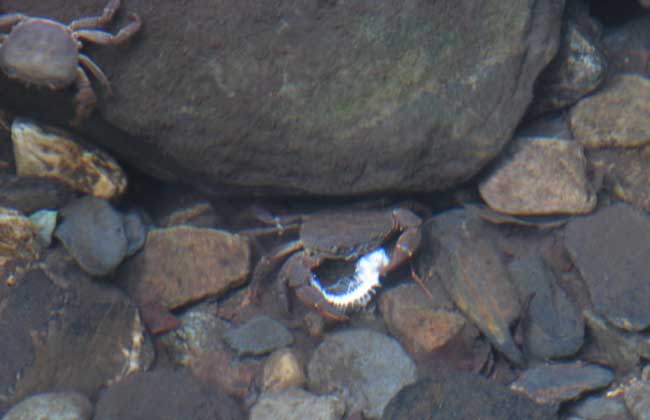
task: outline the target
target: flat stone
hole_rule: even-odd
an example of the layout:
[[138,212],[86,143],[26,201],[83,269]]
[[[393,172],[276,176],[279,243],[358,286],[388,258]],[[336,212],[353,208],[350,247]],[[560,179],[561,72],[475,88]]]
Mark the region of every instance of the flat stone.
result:
[[95,276],[102,276],[113,272],[122,262],[127,255],[128,243],[124,228],[124,221],[122,215],[113,208],[106,200],[90,196],[86,196],[71,203],[61,211],[62,221],[55,231],[55,235],[64,245],[68,251],[84,271]]
[[540,257],[531,257],[513,261],[508,268],[514,283],[524,301],[531,297],[525,317],[524,344],[526,354],[534,358],[543,359],[566,357],[573,355],[582,347],[585,331],[581,312],[575,304],[569,300],[566,294],[557,284],[554,274]]
[[172,370],[161,369],[135,375],[127,380],[114,385],[101,395],[96,405],[93,420],[135,420],[146,419],[169,420],[187,419],[198,420],[240,420],[245,417],[233,399],[204,385],[185,370],[181,369]]
[[480,195],[492,209],[503,213],[519,215],[539,215],[560,213],[579,214],[591,212],[597,202],[587,178],[586,167],[587,162],[580,144],[574,141],[549,138],[517,138],[494,169],[479,186]]
[[574,400],[585,393],[607,387],[614,379],[614,375],[610,370],[594,365],[585,365],[579,362],[543,365],[525,370],[511,386],[512,390],[523,394],[539,404],[557,406],[564,402]]
[[379,302],[379,307],[388,328],[392,335],[396,337],[409,353],[416,358],[424,357],[434,351],[442,347],[458,334],[463,328],[467,327],[467,322],[464,317],[453,308],[453,304],[444,290],[433,291],[434,303],[425,295],[418,284],[404,284],[382,293]]
[[15,119],[11,125],[12,137],[16,166],[16,171],[19,176],[27,176],[48,177],[58,179],[77,191],[100,198],[114,199],[120,196],[126,191],[127,183],[126,175],[117,162],[109,155],[95,148],[85,147],[76,142],[71,134],[61,130],[38,125],[32,121],[20,119]]
[[452,372],[447,374],[437,375],[417,382],[402,389],[391,401],[385,410],[382,420],[425,419],[463,420],[472,419],[490,420],[519,419],[552,420],[558,418],[551,409],[537,405],[529,399],[512,391],[505,386],[492,382],[481,376],[464,372]]
[[603,209],[592,215],[572,220],[565,228],[565,246],[588,287],[595,312],[619,328],[631,331],[640,331],[650,326],[650,286],[647,281],[647,263],[650,259],[650,249],[647,245],[647,241],[650,236],[650,216],[624,203],[618,203]]
[[21,177],[11,174],[0,174],[0,206],[15,209],[25,214],[30,214],[41,209],[60,209],[75,197],[73,189],[66,184],[59,180],[50,178],[28,177]]
[[136,307],[121,290],[93,281],[72,262],[64,258],[64,251],[60,249],[47,255],[42,268],[30,269],[12,288],[0,283],[0,299],[3,303],[3,311],[0,320],[0,341],[4,343],[0,360],[0,411],[30,395],[55,389],[75,390],[89,397],[95,395],[101,388],[123,379],[133,373],[148,368],[153,361],[153,348],[146,335]]
[[[248,278],[250,253],[248,241],[240,236],[215,229],[178,226],[164,229],[153,229],[149,231],[144,248],[125,263],[120,271],[119,277],[132,297],[143,307],[156,308],[160,311],[177,308],[210,296],[220,296],[232,288],[241,285]],[[157,329],[154,311],[149,314],[143,314],[148,325]]]
[[332,393],[347,390],[346,400],[347,412],[362,411],[364,416],[373,419],[380,418],[385,407],[393,396],[404,386],[416,381],[416,367],[397,341],[385,335],[373,331],[361,329],[351,329],[330,335],[317,348],[312,355],[307,367],[309,389],[318,394]]
[[293,337],[290,331],[282,324],[267,316],[258,316],[238,327],[230,330],[225,333],[224,337],[227,343],[240,355],[261,355],[269,353],[277,349],[291,345],[293,342]]
[[605,87],[595,94],[583,99],[572,108],[570,117],[571,129],[576,139],[586,148],[619,147],[637,147],[650,143],[650,123],[647,118],[650,108],[650,80],[640,75],[630,74],[616,75]]
[[521,306],[518,293],[512,283],[508,272],[494,244],[479,231],[474,231],[459,212],[445,212],[429,220],[423,227],[424,242],[430,244],[424,252],[433,256],[426,261],[428,266],[425,270],[428,276],[435,276],[444,286],[452,300],[465,316],[477,326],[497,350],[504,354],[513,363],[518,364],[523,361],[523,356],[513,340],[509,326],[521,315]]
[[278,393],[264,394],[252,408],[250,415],[250,420],[275,420],[279,419],[288,420],[301,420],[305,419],[318,420],[340,420],[345,412],[345,405],[341,399],[331,395],[317,396],[300,389],[294,389]]
[[93,406],[86,396],[75,392],[53,392],[47,393],[37,394],[27,398],[14,406],[1,418],[3,420],[90,420],[93,412]]

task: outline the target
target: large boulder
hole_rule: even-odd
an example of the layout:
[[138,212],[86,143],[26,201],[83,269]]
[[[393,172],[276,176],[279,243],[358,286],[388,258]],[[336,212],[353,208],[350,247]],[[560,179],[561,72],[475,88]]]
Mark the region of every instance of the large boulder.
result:
[[[101,119],[90,120],[82,129],[87,136],[137,167],[158,176],[171,176],[215,192],[273,192],[335,195],[392,191],[430,191],[443,189],[468,179],[501,151],[530,103],[535,79],[557,51],[564,0],[438,0],[404,0],[315,1],[199,0],[153,2],[146,0],[128,0],[111,30],[124,24],[128,10],[142,15],[144,29],[130,44],[117,48],[86,48],[112,81],[114,96],[100,95],[100,111],[107,122],[123,131],[98,129]],[[107,0],[88,0],[82,3],[72,0],[6,0],[3,8],[66,21],[100,12]],[[0,100],[21,112],[39,110],[50,119],[69,120],[44,104],[6,97]]]

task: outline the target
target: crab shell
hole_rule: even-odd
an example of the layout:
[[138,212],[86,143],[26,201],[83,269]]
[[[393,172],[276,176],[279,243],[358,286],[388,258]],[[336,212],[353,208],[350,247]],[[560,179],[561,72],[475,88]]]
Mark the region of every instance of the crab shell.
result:
[[20,80],[27,84],[31,84],[57,90],[70,85],[76,80],[79,52],[79,43],[74,37],[71,30],[57,22],[46,18],[28,18],[15,26],[0,47],[0,67],[10,78]]

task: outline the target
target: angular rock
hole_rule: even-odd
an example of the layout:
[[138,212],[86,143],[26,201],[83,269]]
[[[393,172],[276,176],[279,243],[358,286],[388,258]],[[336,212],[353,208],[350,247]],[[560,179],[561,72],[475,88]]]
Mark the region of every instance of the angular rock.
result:
[[65,262],[63,252],[53,252],[47,258],[42,269],[32,269],[14,286],[9,288],[0,283],[0,299],[3,303],[3,311],[0,320],[0,342],[4,343],[0,348],[0,411],[29,395],[36,393],[58,389],[74,390],[90,397],[103,387],[119,381],[133,373],[148,368],[153,360],[153,349],[146,337],[137,309],[121,291],[93,282],[71,262]]
[[348,412],[355,411],[362,411],[364,416],[375,419],[380,418],[385,407],[389,401],[402,387],[416,381],[415,365],[396,341],[388,336],[373,331],[360,329],[351,329],[333,334],[325,339],[314,352],[308,364],[308,381],[310,390],[320,394],[346,391],[346,404]]
[[205,386],[185,370],[169,370],[161,369],[150,372],[141,373],[111,387],[102,395],[97,403],[93,420],[133,420],[146,419],[169,420],[187,419],[198,420],[241,420],[244,416],[234,400]]
[[650,143],[650,123],[647,118],[650,108],[650,80],[640,75],[624,74],[615,77],[599,92],[580,101],[572,108],[570,117],[571,129],[576,139],[586,148],[619,147],[638,147]]
[[433,301],[423,294],[419,285],[413,284],[404,284],[389,290],[381,294],[379,306],[388,328],[392,335],[396,337],[409,353],[416,358],[425,357],[446,344],[459,333],[462,329],[467,327],[467,322],[464,317],[455,310],[451,301],[444,290],[432,291]]
[[93,412],[93,407],[88,398],[81,394],[74,392],[53,392],[47,393],[37,394],[27,398],[14,406],[2,418],[2,420],[32,420],[36,419],[85,420],[90,420]]
[[21,176],[33,176],[59,179],[77,191],[100,198],[109,199],[114,199],[120,196],[126,191],[127,179],[125,174],[117,162],[109,155],[97,149],[84,147],[73,140],[72,135],[61,130],[56,130],[50,127],[46,128],[27,120],[15,119],[11,126],[17,174]]
[[289,420],[300,420],[304,419],[321,420],[340,420],[345,412],[345,405],[341,399],[333,395],[317,396],[300,389],[295,389],[279,393],[264,394],[252,408],[249,419],[252,420],[274,420],[278,419]]
[[53,210],[45,210],[36,211],[28,217],[32,222],[35,228],[38,242],[45,248],[49,247],[52,241],[54,231],[56,227],[58,216],[58,212]]
[[533,117],[569,106],[599,87],[605,79],[607,67],[607,62],[601,46],[588,31],[572,20],[567,20],[564,26],[559,49],[554,59],[544,70],[538,79],[535,88],[535,98],[528,112],[528,117]]
[[290,331],[282,324],[267,316],[259,316],[238,327],[230,330],[225,333],[224,337],[227,343],[240,355],[261,355],[269,353],[277,349],[291,345],[293,342],[293,337]]
[[384,412],[382,420],[422,419],[466,420],[471,419],[492,420],[517,419],[553,420],[558,418],[550,409],[538,405],[527,398],[513,392],[506,387],[492,382],[478,375],[461,372],[453,372],[447,375],[438,375],[431,378],[421,380],[402,389],[390,402]]
[[242,237],[219,230],[186,226],[150,230],[144,248],[124,264],[119,276],[130,294],[139,304],[143,311],[143,317],[148,326],[158,332],[164,331],[161,311],[177,308],[210,296],[218,296],[243,283],[248,276],[250,253],[248,241]]
[[38,240],[38,228],[31,220],[15,210],[4,208],[0,208],[0,266],[5,267],[6,265],[18,260],[29,262],[37,260],[40,256],[43,249]]
[[106,200],[90,196],[86,196],[71,203],[60,212],[62,221],[55,231],[55,235],[63,244],[84,271],[95,276],[102,276],[113,272],[122,262],[127,255],[128,245],[124,227],[124,221],[122,215],[114,209]]
[[614,379],[614,375],[610,370],[594,365],[585,365],[579,362],[571,362],[547,365],[543,365],[533,368],[524,371],[516,381],[510,385],[512,390],[523,394],[539,404],[557,406],[564,402],[574,400],[585,393],[607,387]]
[[499,351],[515,364],[520,364],[523,360],[522,354],[514,342],[510,332],[510,325],[519,317],[521,310],[518,293],[512,284],[507,270],[498,252],[488,238],[482,237],[479,231],[475,233],[459,212],[447,212],[433,218],[423,226],[424,239],[429,246],[422,248],[430,255],[426,276],[434,276],[442,283],[456,305],[468,319],[472,321]]
[[294,353],[291,349],[280,349],[271,354],[264,363],[262,382],[262,388],[264,392],[277,392],[292,388],[299,388],[303,386],[306,380],[302,365]]
[[650,216],[624,203],[618,203],[603,209],[592,215],[572,220],[565,228],[565,245],[574,263],[588,287],[595,312],[619,328],[631,331],[639,331],[650,327],[650,307],[647,303],[650,299],[650,285],[647,281],[647,263],[650,259],[650,248],[646,245],[650,234]]
[[[490,0],[478,7],[475,0],[407,1],[316,2],[233,0],[216,3],[194,0],[182,4],[162,2],[152,9],[148,0],[131,0],[123,8],[140,14],[144,22],[155,22],[125,50],[99,49],[91,55],[110,77],[116,95],[99,99],[102,115],[131,135],[121,138],[103,125],[83,127],[85,134],[142,170],[156,175],[173,173],[179,178],[215,191],[253,189],[259,192],[283,191],[322,194],[348,194],[386,190],[421,191],[439,190],[469,178],[502,149],[530,102],[535,78],[556,54],[564,0],[544,1]],[[4,9],[66,21],[97,14],[97,3],[72,7],[70,0],[39,2],[5,0]],[[4,101],[17,110],[36,112],[53,108],[51,102],[44,106],[42,93],[29,102],[24,91],[13,89]],[[178,15],[192,26],[178,26]],[[56,109],[45,113],[53,118],[60,118]]]
[[596,198],[587,179],[586,168],[587,163],[582,148],[577,142],[564,140],[538,137],[536,138],[518,138],[511,146],[507,155],[503,156],[495,168],[479,186],[481,196],[492,209],[503,213],[519,215],[541,215],[559,213],[579,214],[591,212],[596,203]]
[[530,258],[516,260],[509,265],[509,271],[523,301],[530,299],[527,312],[524,316],[524,346],[526,354],[535,358],[543,359],[567,357],[576,353],[582,345],[584,337],[584,324],[581,313],[577,306],[567,298],[566,294],[557,284],[553,273],[541,258]]

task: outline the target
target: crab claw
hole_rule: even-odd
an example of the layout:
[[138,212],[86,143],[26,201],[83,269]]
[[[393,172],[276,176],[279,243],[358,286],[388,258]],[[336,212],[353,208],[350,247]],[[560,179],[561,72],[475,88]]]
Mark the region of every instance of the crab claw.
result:
[[305,305],[314,309],[326,318],[337,321],[345,321],[349,319],[339,308],[326,301],[320,291],[316,288],[310,285],[303,285],[294,289],[297,298]]

